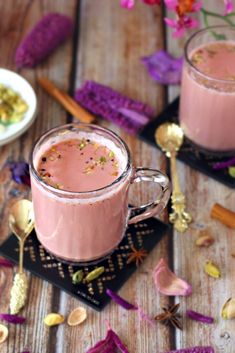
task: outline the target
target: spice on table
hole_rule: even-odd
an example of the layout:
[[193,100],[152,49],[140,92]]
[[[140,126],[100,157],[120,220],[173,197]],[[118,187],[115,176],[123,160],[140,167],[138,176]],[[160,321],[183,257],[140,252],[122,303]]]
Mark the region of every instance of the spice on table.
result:
[[101,267],[99,267],[88,273],[86,277],[85,276],[85,281],[88,282],[94,281],[93,280],[98,278],[100,275],[104,273],[105,269],[102,265]]
[[219,220],[220,222],[229,227],[235,229],[235,212],[231,211],[217,203],[215,204],[214,204],[211,210],[211,218]]
[[0,83],[0,123],[4,125],[8,125],[11,124],[16,123],[22,120],[25,114],[28,109],[28,105],[27,104],[21,96],[21,95],[10,88]]
[[51,313],[47,315],[44,319],[44,321],[45,325],[50,327],[53,326],[58,325],[64,322],[64,320],[65,320],[63,315],[56,313]]
[[71,326],[75,326],[80,324],[86,320],[87,318],[87,312],[85,308],[81,307],[78,307],[72,311],[69,315],[67,321],[68,325]]
[[200,230],[199,237],[196,239],[195,244],[199,247],[208,247],[213,244],[215,240],[212,235],[207,231],[209,230],[202,230],[201,232]]
[[0,344],[4,342],[4,340],[5,342],[8,336],[8,329],[5,325],[1,324],[0,325]]
[[212,261],[208,260],[205,264],[204,267],[204,271],[210,276],[214,278],[218,278],[221,277],[221,273],[220,270]]
[[138,267],[143,261],[147,255],[148,255],[146,250],[143,247],[139,249],[137,249],[133,246],[131,246],[131,248],[132,252],[128,254],[126,263],[128,264],[132,262],[135,262],[135,265]]
[[83,270],[79,270],[75,272],[72,276],[72,282],[73,284],[77,284],[81,283],[81,282],[83,279],[84,275]]
[[228,173],[231,177],[235,178],[235,167],[229,167],[228,169]]
[[181,319],[180,321],[180,316],[178,312],[180,305],[179,303],[172,306],[167,307],[163,307],[163,313],[159,314],[155,317],[155,320],[161,322],[165,325],[171,325],[181,330],[183,329]]
[[192,310],[187,310],[186,312],[186,316],[193,320],[204,323],[211,324],[214,322],[214,318],[207,316],[204,315],[199,313]]
[[235,318],[235,298],[229,298],[225,303],[222,308],[221,313],[222,318],[227,319],[231,319]]
[[162,258],[159,262],[155,268],[153,275],[156,288],[161,293],[169,296],[173,296],[177,295],[184,296],[190,295],[192,292],[192,286],[182,279],[178,277],[177,277],[175,273],[171,271],[166,261]]

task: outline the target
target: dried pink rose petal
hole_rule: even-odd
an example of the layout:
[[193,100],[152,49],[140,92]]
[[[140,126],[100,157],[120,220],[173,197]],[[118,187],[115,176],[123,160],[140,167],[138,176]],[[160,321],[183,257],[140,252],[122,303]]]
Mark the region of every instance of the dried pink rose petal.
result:
[[182,279],[178,277],[169,269],[168,265],[164,259],[162,258],[159,262],[155,269],[153,274],[154,278],[155,285],[158,291],[163,294],[170,296],[176,296],[174,295],[185,296],[190,295],[192,292],[192,287],[187,282]]
[[26,318],[16,315],[3,313],[0,313],[0,319],[5,321],[9,323],[16,324],[23,324],[26,320]]
[[107,334],[104,340],[99,341],[94,347],[89,349],[86,353],[130,353],[122,342],[119,337],[113,330],[109,328],[107,332]]
[[0,267],[3,266],[3,267],[7,267],[11,268],[15,265],[13,264],[9,261],[3,258],[0,258]]
[[160,50],[149,56],[145,57],[141,59],[148,71],[150,76],[156,81],[162,84],[179,84],[181,80],[182,67],[183,63],[183,58],[175,58],[165,51],[164,50]]
[[204,315],[199,313],[192,310],[187,310],[186,312],[186,316],[192,319],[193,320],[198,321],[203,323],[212,324],[214,322],[214,318],[207,316]]

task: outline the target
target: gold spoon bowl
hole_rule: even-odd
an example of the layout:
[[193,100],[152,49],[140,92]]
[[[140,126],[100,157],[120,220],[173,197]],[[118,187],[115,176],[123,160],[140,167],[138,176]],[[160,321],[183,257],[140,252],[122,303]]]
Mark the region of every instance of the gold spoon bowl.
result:
[[181,192],[178,176],[177,170],[176,159],[177,153],[182,145],[183,141],[184,135],[183,131],[180,126],[174,123],[164,123],[158,127],[155,133],[155,138],[156,142],[162,150],[170,160],[173,189],[171,198],[172,202],[172,206],[173,212],[169,216],[170,222],[174,224],[175,229],[180,232],[184,232],[188,229],[188,225],[192,220],[191,215],[185,211],[186,204],[185,199],[185,195]]
[[9,221],[9,227],[18,239],[19,241],[19,272],[15,275],[13,285],[11,290],[10,309],[11,314],[17,314],[20,310],[26,303],[27,295],[28,284],[26,275],[23,271],[23,265],[24,245],[27,238],[32,231],[34,227],[34,221],[33,204],[28,200],[24,199],[17,202],[10,208]]

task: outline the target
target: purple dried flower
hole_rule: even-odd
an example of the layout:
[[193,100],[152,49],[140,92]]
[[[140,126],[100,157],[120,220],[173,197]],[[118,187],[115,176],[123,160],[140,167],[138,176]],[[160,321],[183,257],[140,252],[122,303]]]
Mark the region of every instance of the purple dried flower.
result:
[[11,162],[10,164],[9,162],[11,172],[12,174],[12,178],[16,183],[21,184],[25,184],[29,186],[30,186],[30,180],[29,167],[28,163],[24,162]]
[[186,316],[192,319],[193,320],[198,321],[203,323],[212,324],[214,322],[214,318],[207,316],[204,315],[197,312],[191,310],[187,310],[186,312]]
[[27,320],[23,317],[19,316],[10,314],[0,313],[0,319],[5,321],[9,323],[16,324],[22,324]]
[[164,352],[165,353],[215,353],[213,347],[209,346],[205,347],[197,346],[199,347],[194,347],[182,349],[172,351]]
[[122,342],[118,335],[111,329],[109,328],[105,339],[98,342],[93,348],[90,349],[85,353],[129,353],[129,352]]
[[106,293],[112,300],[123,308],[127,310],[136,310],[138,309],[137,306],[134,305],[125,300],[117,294],[110,290],[111,289],[106,289]]
[[123,308],[127,310],[134,310],[138,312],[140,320],[144,320],[145,321],[152,326],[155,326],[155,322],[137,305],[132,304],[127,301],[109,289],[106,289],[106,293],[115,303],[119,305]]
[[152,79],[162,84],[179,84],[181,80],[182,67],[183,63],[183,58],[175,58],[165,51],[161,50],[147,57],[143,57],[141,60],[146,67]]
[[224,169],[228,167],[233,166],[235,165],[235,157],[232,158],[226,161],[222,162],[217,162],[213,164],[213,169],[216,170]]
[[76,101],[89,111],[125,129],[129,133],[136,133],[155,115],[151,107],[139,101],[136,101],[121,94],[108,87],[93,81],[86,81],[82,88],[78,89],[75,94]]
[[15,62],[17,67],[34,67],[44,59],[50,54],[62,43],[69,37],[71,36],[73,29],[73,25],[71,19],[68,17],[58,13],[49,13],[40,20],[33,28],[29,33],[22,41],[18,47],[15,54]]
[[24,352],[20,352],[23,353],[30,353],[30,351],[22,351]]
[[13,264],[9,261],[3,258],[0,258],[0,266],[12,268],[14,265],[15,264]]

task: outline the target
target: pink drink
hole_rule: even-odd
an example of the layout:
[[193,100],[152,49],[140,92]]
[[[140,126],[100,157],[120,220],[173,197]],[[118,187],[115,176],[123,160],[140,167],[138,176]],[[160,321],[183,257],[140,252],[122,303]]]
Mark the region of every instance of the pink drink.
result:
[[[121,184],[113,188],[104,195],[95,195],[87,199],[85,194],[78,201],[71,198],[57,199],[55,195],[49,196],[36,181],[32,178],[32,189],[37,235],[43,246],[59,258],[72,261],[87,261],[96,259],[107,254],[117,246],[123,236],[127,221],[127,191],[131,175],[129,173]],[[51,146],[36,156],[36,169],[46,183],[63,191],[82,192],[98,190],[111,184],[124,171],[127,161],[125,156],[111,143],[112,150],[106,146],[111,142],[97,137],[88,135],[80,139],[74,139],[71,133],[71,138],[62,141]],[[105,236],[110,228],[112,231],[109,237]]]
[[184,131],[186,136],[193,142],[206,149],[223,152],[231,151],[235,150],[235,142],[233,128],[235,121],[235,42],[223,40],[202,45],[195,48],[190,48],[190,41],[188,45],[188,62],[185,63],[183,70],[180,109],[180,124]]
[[[31,156],[30,169],[33,202],[35,217],[35,228],[39,240],[48,251],[63,260],[75,262],[85,262],[99,259],[113,251],[123,238],[128,222],[134,223],[161,212],[165,206],[170,195],[168,178],[159,171],[145,168],[133,169],[128,148],[122,140],[111,131],[94,125],[84,124],[69,124],[51,130],[41,137],[35,145]],[[141,180],[157,183],[161,190],[160,200],[151,200],[148,205],[144,205],[139,210],[139,215],[130,219],[131,210],[128,206],[128,192],[130,183]]]

